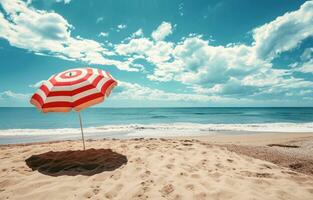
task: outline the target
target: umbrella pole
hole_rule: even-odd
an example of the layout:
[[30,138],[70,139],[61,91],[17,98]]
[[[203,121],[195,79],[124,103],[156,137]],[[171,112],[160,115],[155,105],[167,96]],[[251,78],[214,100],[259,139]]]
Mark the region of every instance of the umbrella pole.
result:
[[78,112],[78,113],[80,124],[81,131],[82,135],[83,144],[83,148],[85,151],[85,143],[83,131],[82,122],[80,112]]

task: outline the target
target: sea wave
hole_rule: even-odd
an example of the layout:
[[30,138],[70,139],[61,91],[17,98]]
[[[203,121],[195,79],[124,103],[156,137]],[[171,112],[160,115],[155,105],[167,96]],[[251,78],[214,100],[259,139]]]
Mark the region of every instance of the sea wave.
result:
[[[236,132],[240,131],[255,132],[313,132],[313,123],[269,123],[247,124],[209,124],[187,123],[166,123],[162,124],[139,124],[117,125],[109,125],[94,127],[88,127],[84,128],[85,135],[103,135],[104,137],[107,135],[115,135],[119,137],[152,137],[177,136],[200,135],[223,132]],[[44,136],[75,135],[80,134],[80,128],[60,128],[58,129],[12,129],[0,130],[0,136]]]

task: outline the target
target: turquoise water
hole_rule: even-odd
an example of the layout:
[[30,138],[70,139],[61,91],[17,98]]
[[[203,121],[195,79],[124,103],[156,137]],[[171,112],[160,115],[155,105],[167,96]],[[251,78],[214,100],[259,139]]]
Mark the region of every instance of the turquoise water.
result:
[[[107,125],[128,124],[149,124],[175,122],[185,122],[207,124],[205,123],[216,124],[235,124],[242,123],[246,124],[253,123],[278,123],[285,122],[298,123],[313,122],[313,108],[91,108],[81,112],[85,128],[86,127]],[[0,108],[0,129],[21,129],[26,128],[31,129],[72,128],[79,127],[78,118],[77,113],[73,112],[67,113],[48,113],[46,114],[38,112],[35,108]]]
[[[213,132],[226,131],[267,131],[290,132],[296,131],[303,132],[313,132],[313,107],[300,108],[230,108],[225,108],[91,108],[81,112],[83,121],[84,128],[87,138],[115,137],[119,138],[132,137],[177,136],[181,135],[204,134],[209,134]],[[0,108],[0,143],[12,143],[41,141],[57,139],[72,139],[79,138],[79,123],[77,113],[73,112],[67,113],[40,113],[34,108]]]

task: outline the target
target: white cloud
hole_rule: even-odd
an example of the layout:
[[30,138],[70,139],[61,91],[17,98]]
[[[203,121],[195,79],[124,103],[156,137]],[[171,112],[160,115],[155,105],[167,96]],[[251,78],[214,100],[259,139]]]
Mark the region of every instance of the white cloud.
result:
[[184,3],[180,3],[178,7],[179,12],[180,16],[183,16],[184,14],[183,9],[184,11]]
[[137,31],[133,33],[131,37],[134,38],[139,37],[143,37],[144,33],[143,35],[143,30],[142,29],[138,29]]
[[126,44],[122,44],[116,45],[116,52],[121,55],[134,54],[134,53],[139,54],[143,54],[148,50],[152,48],[153,44],[154,43],[150,40],[146,38],[137,38],[129,41],[130,42]]
[[200,95],[196,94],[167,92],[158,89],[154,89],[147,87],[142,86],[136,83],[132,83],[122,82],[120,81],[118,86],[119,87],[115,89],[113,96],[112,94],[112,98],[118,99],[137,100],[147,100],[168,101],[197,101],[204,102],[216,100],[219,99],[216,97],[210,97],[206,95]]
[[168,81],[172,79],[187,84],[200,84],[209,86],[214,84],[226,82],[232,76],[244,76],[256,70],[261,65],[264,67],[271,67],[267,64],[260,60],[256,59],[251,48],[244,45],[236,45],[227,47],[221,46],[213,46],[209,45],[209,42],[204,40],[198,36],[187,38],[181,43],[177,45],[170,51],[173,58],[173,62],[162,63],[156,66],[154,74],[148,77],[152,80]]
[[164,40],[168,35],[172,34],[172,27],[171,23],[167,22],[162,22],[162,23],[156,30],[152,32],[152,37],[155,41]]
[[[306,90],[313,86],[313,82],[298,78],[293,77],[292,70],[273,69],[272,59],[280,53],[294,48],[303,40],[313,34],[313,12],[312,8],[313,2],[306,2],[299,10],[285,14],[271,22],[253,30],[253,37],[255,40],[251,45],[235,44],[231,44],[224,46],[214,46],[210,45],[209,41],[202,39],[201,36],[193,35],[183,39],[180,43],[167,46],[167,50],[166,59],[159,59],[155,62],[148,54],[150,48],[152,48],[159,52],[159,48],[155,48],[155,43],[147,38],[142,38],[148,45],[142,45],[139,41],[137,45],[141,47],[145,46],[147,48],[140,51],[136,48],[132,48],[130,44],[136,41],[131,41],[123,46],[133,50],[123,52],[124,55],[137,54],[144,55],[146,60],[154,64],[155,66],[153,74],[149,74],[148,79],[156,81],[168,81],[175,80],[193,88],[196,93],[209,95],[259,97],[263,95],[278,95],[283,96],[289,94],[295,94],[300,95],[299,91]],[[302,66],[297,68],[299,71],[308,73],[313,71],[311,56],[311,49],[307,49],[301,56],[303,60],[308,60]],[[295,23],[294,27],[290,28],[290,26]]]
[[124,43],[128,42],[133,39],[138,38],[143,38],[144,36],[143,30],[141,28],[139,29],[131,34],[131,35],[127,37],[123,40],[122,39],[121,44],[126,44]]
[[99,17],[96,19],[96,23],[99,23],[103,21],[105,19],[103,17]]
[[42,81],[38,81],[38,82],[34,84],[30,84],[29,87],[34,88],[38,88],[46,81],[44,80],[40,80]]
[[148,61],[152,63],[157,64],[161,63],[170,59],[170,57],[171,51],[173,47],[173,43],[161,41],[153,41],[147,38],[132,38],[128,43],[124,44],[119,44],[115,46],[115,51],[120,55],[126,56],[131,55],[139,55],[146,59]]
[[311,59],[312,57],[313,59],[313,48],[308,48],[306,49],[305,49],[301,56],[301,60],[306,61]]
[[9,99],[24,100],[30,97],[30,94],[16,93],[12,91],[8,90],[7,91],[1,92],[0,93],[0,99]]
[[[291,71],[279,69],[274,69],[270,59],[263,59],[259,54],[258,43],[260,40],[249,45],[239,44],[231,44],[224,46],[212,46],[208,40],[204,40],[201,36],[193,34],[176,44],[170,42],[160,41],[167,35],[165,34],[161,37],[156,37],[157,34],[152,34],[153,40],[147,38],[131,39],[128,43],[116,45],[115,48],[118,54],[131,57],[135,55],[141,55],[146,60],[155,66],[153,73],[146,76],[151,80],[158,81],[178,81],[192,88],[196,93],[204,95],[217,95],[225,97],[259,97],[262,95],[272,95],[277,94],[284,95],[291,91],[294,94],[299,94],[299,89],[306,89],[312,86],[312,82],[299,78],[294,78]],[[261,33],[262,27],[268,26],[265,25],[254,31],[254,36]],[[160,33],[164,23],[163,23],[152,33]],[[306,65],[302,70],[307,72],[311,70],[311,65]],[[275,44],[274,46],[281,51],[288,49]],[[308,17],[312,20],[311,14]],[[269,39],[270,43],[274,41]],[[272,32],[273,35],[277,34]]]
[[11,45],[17,47],[29,50],[38,54],[55,56],[63,59],[78,60],[91,64],[114,65],[122,70],[135,71],[138,69],[132,69],[125,65],[120,61],[112,60],[107,57],[114,55],[114,52],[108,50],[103,44],[96,41],[83,38],[78,36],[74,38],[71,34],[71,30],[75,27],[69,24],[67,20],[57,13],[38,10],[28,6],[25,2],[18,0],[1,0],[2,8],[6,12],[6,16],[0,12],[0,37],[8,40]]
[[166,81],[175,80],[191,86],[198,94],[217,95],[227,97],[249,97],[259,96],[265,94],[273,94],[278,93],[282,96],[289,91],[294,91],[295,94],[299,94],[299,89],[311,88],[313,83],[300,78],[294,78],[291,71],[285,70],[273,69],[272,64],[260,59],[254,54],[253,47],[242,45],[231,45],[227,47],[219,46],[212,46],[206,41],[198,37],[192,37],[185,40],[173,49],[174,62],[167,62],[156,66],[154,74],[147,77],[153,80]]
[[57,0],[55,1],[59,3],[60,2],[64,2],[64,4],[68,4],[72,1],[70,0]]
[[305,73],[313,73],[313,58],[309,60],[308,61],[303,63],[297,70],[298,71]]
[[115,31],[120,32],[120,30],[122,30],[128,27],[127,26],[126,24],[121,24],[117,25],[117,30]]
[[[46,0],[45,4],[46,3],[55,3],[53,2],[60,3],[68,4],[73,0]],[[31,4],[34,0],[27,0],[26,2],[27,4]]]
[[303,52],[301,56],[300,57],[301,61],[296,62],[291,64],[290,67],[292,67],[292,70],[295,71],[305,73],[313,73],[313,48],[306,48]]
[[108,37],[109,35],[109,33],[107,32],[100,32],[98,36],[101,37],[99,36],[104,37]]
[[253,30],[254,47],[258,56],[263,59],[272,59],[282,52],[290,50],[298,46],[301,42],[301,41],[310,36],[313,36],[313,1],[307,1],[297,10],[292,12],[288,12],[282,16],[278,17],[273,21],[257,28]]

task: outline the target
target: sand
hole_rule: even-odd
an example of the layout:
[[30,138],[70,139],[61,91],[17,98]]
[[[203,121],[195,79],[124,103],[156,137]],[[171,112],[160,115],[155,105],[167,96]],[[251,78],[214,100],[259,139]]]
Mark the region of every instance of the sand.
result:
[[[287,156],[306,161],[310,161],[312,157],[313,142],[313,134],[271,134],[260,134],[233,136],[229,135],[192,138],[187,138],[108,140],[98,140],[86,142],[87,148],[95,148],[84,155],[74,151],[82,149],[82,141],[68,141],[23,145],[0,145],[0,199],[124,199],[262,199],[313,199],[313,177],[310,170],[310,166],[306,166],[307,171],[299,171],[288,166],[294,160],[281,161]],[[254,156],[262,148],[266,149],[265,155],[277,156],[277,162],[261,157]],[[276,146],[266,146],[270,144],[285,144],[299,146],[295,148]],[[24,162],[29,158],[36,159],[34,171],[28,166],[35,163]],[[106,162],[111,159],[123,159],[114,162],[113,166],[108,167]],[[51,159],[44,161],[45,166],[38,171],[41,159]],[[64,162],[64,158],[73,160],[71,162]],[[276,150],[277,154],[271,155]],[[98,151],[100,149],[112,149]],[[74,156],[69,154],[74,152]]]

